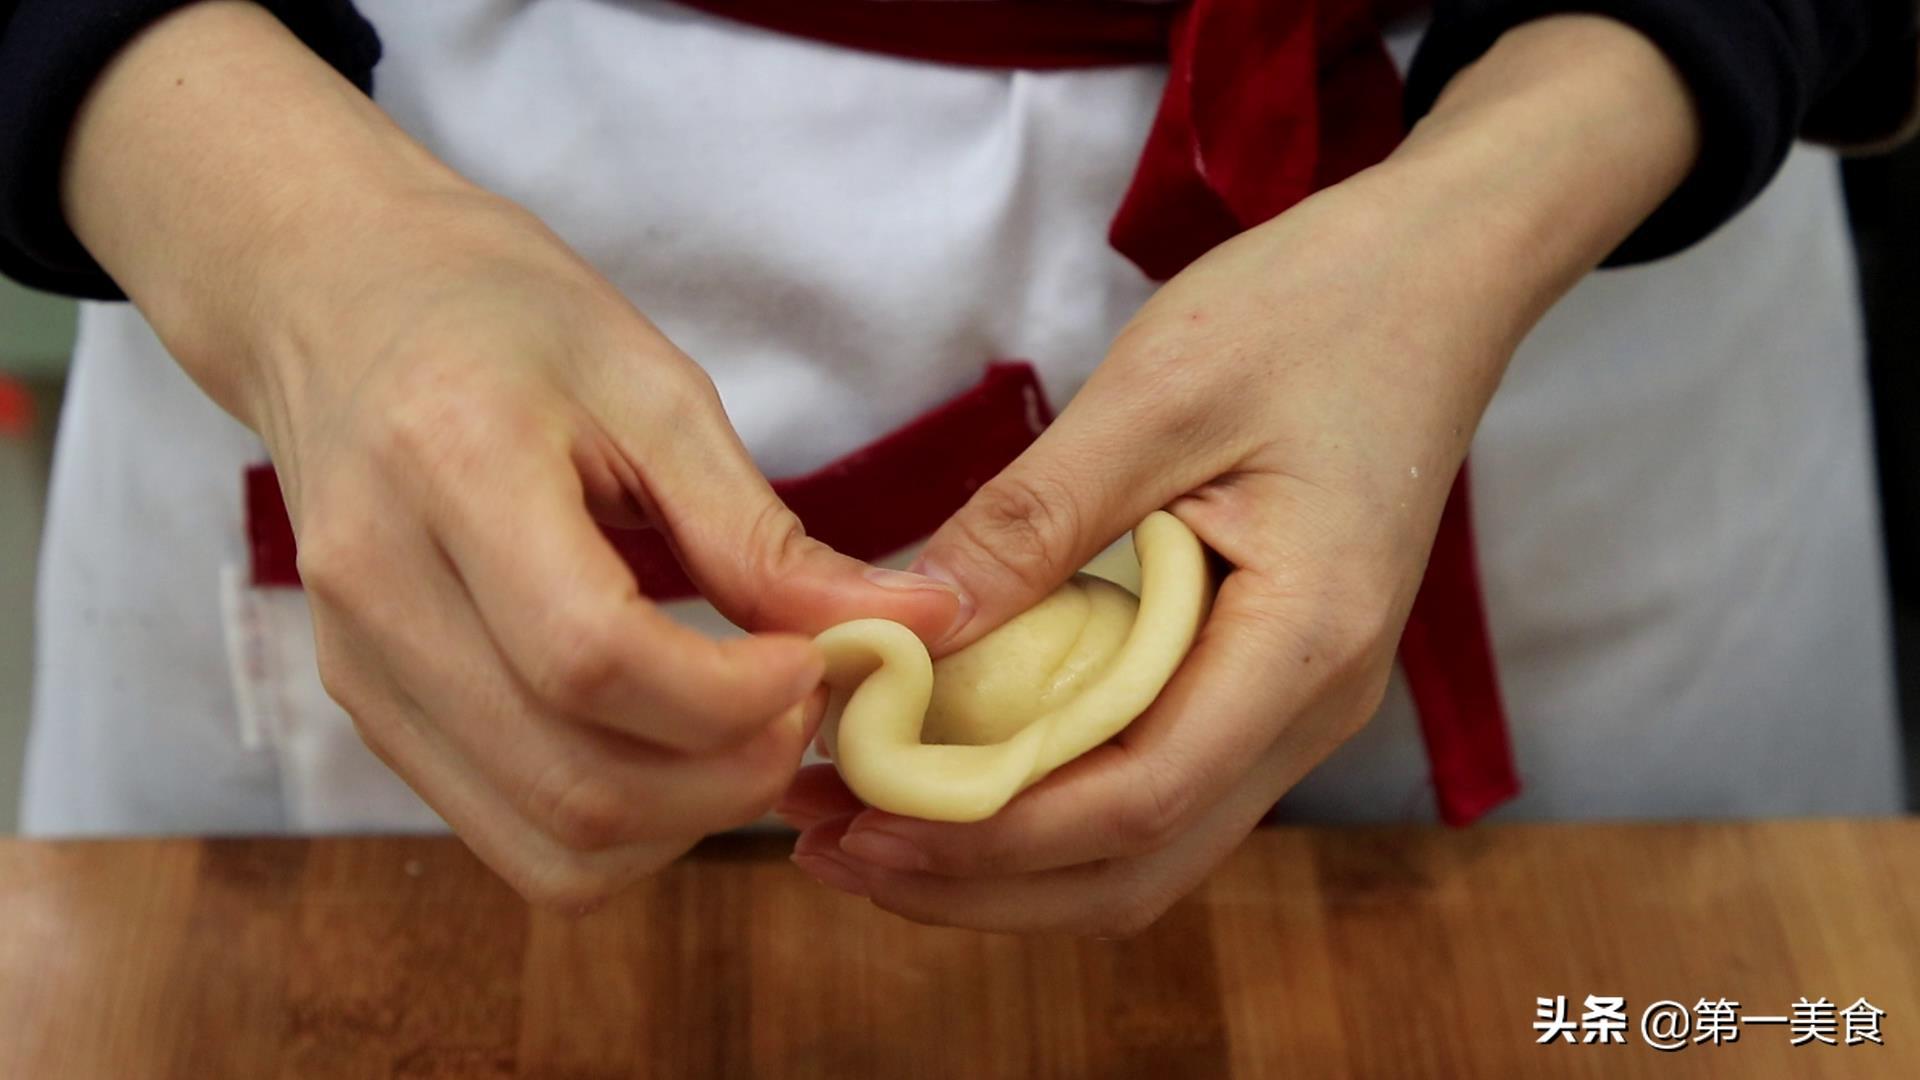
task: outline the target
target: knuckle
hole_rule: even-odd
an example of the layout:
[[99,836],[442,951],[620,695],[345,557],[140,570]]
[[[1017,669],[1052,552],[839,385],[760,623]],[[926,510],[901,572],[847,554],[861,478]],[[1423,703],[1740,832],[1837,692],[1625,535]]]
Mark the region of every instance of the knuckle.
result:
[[370,567],[376,565],[376,555],[365,531],[336,524],[313,526],[299,540],[296,555],[296,569],[302,585],[315,601],[343,608],[351,608]]
[[403,714],[391,708],[370,705],[365,707],[350,707],[343,704],[354,732],[363,744],[386,768],[418,791],[418,779],[397,751],[406,737],[407,721]]
[[405,393],[395,405],[383,414],[372,433],[372,452],[377,461],[405,469],[436,463],[447,454],[457,430],[459,412],[448,407],[446,395],[436,396],[418,393]]
[[720,814],[714,828],[721,830],[749,825],[764,818],[787,792],[798,769],[803,748],[798,739],[785,737],[785,724],[776,724],[775,729],[764,733],[744,750],[737,759],[738,768],[733,773],[735,787],[726,810]]
[[349,720],[356,734],[363,744],[386,769],[418,792],[414,779],[402,769],[387,741],[390,735],[386,727],[359,713],[349,711]]
[[358,667],[335,650],[324,645],[316,645],[317,671],[321,685],[327,696],[356,719],[364,713],[369,713],[365,677]]
[[416,475],[429,482],[440,477],[477,475],[488,469],[490,457],[501,449],[525,452],[562,445],[566,432],[542,390],[463,357],[454,362],[436,354],[414,359],[403,367],[388,391],[387,404],[369,435],[373,458],[401,475]]
[[576,609],[553,618],[528,678],[529,687],[538,699],[565,712],[577,714],[591,712],[607,690],[619,681],[625,667],[609,617]]
[[[802,560],[805,553],[813,544],[798,516],[775,497],[757,511],[748,527],[747,537],[749,557],[753,560],[751,580],[760,583],[776,583],[787,579]],[[760,626],[764,621],[766,594],[761,588],[750,588],[745,595],[733,599],[733,606],[738,609],[739,620],[749,626]]]
[[1171,779],[1160,769],[1145,772],[1135,787],[1134,797],[1120,805],[1112,826],[1124,854],[1144,854],[1163,849],[1183,831],[1194,808],[1193,797],[1184,786]]
[[1077,517],[1072,492],[1057,481],[1023,473],[1006,473],[978,490],[956,522],[971,549],[1015,577],[1023,585],[1038,588],[1051,584],[1056,565],[1064,559],[1076,533]]
[[701,410],[718,419],[725,420],[725,407],[716,384],[708,372],[697,363],[676,353],[679,362],[674,368],[680,377],[662,380],[667,396],[663,403],[676,409]]
[[387,746],[403,721],[403,713],[398,709],[390,691],[386,691],[378,674],[370,670],[345,641],[339,628],[330,619],[317,619],[315,637],[316,671],[323,690],[347,715],[361,741],[385,762],[388,757]]
[[[658,332],[649,326],[644,335],[661,346],[650,355],[649,376],[635,403],[660,437],[687,437],[690,433],[730,424],[718,387],[700,365],[658,336]],[[605,355],[621,355],[633,351],[633,338],[625,332],[601,345]],[[611,377],[627,379],[624,369],[595,370],[591,393],[605,394],[611,389],[601,381]],[[635,395],[636,389],[628,380],[617,389],[624,396]]]
[[577,857],[562,856],[547,859],[518,878],[515,883],[516,890],[534,907],[564,914],[581,914],[600,906],[612,898],[621,888],[621,879]]
[[668,365],[659,372],[660,377],[648,384],[642,413],[651,423],[651,430],[660,438],[686,438],[728,422],[716,390],[711,381],[695,364]]
[[557,843],[570,851],[591,852],[618,846],[629,839],[629,799],[616,783],[604,775],[585,770],[572,763],[560,762],[548,768],[536,783],[531,799],[534,814]]

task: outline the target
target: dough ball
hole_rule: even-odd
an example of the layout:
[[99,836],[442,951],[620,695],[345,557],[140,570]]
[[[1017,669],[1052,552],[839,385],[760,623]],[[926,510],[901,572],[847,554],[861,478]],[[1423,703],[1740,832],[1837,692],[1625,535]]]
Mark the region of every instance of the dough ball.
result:
[[1083,686],[1103,673],[1123,645],[1136,617],[1139,602],[1133,594],[1107,580],[1081,573],[1036,605],[960,651],[934,662],[932,693],[922,733],[924,742],[952,745],[987,745],[1008,740],[1037,718],[1078,694]]

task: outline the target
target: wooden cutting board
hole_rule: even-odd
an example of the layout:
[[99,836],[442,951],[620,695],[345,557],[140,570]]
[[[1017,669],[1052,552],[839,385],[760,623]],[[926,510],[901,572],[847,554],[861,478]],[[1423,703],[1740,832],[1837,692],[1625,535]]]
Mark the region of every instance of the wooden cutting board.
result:
[[[1010,938],[915,926],[812,884],[787,863],[778,837],[719,842],[584,920],[531,912],[453,840],[417,838],[0,843],[0,1077],[262,1077],[1208,1077],[1920,1077],[1920,821],[1707,825],[1264,830],[1150,933],[1126,942]],[[1745,1023],[1735,1043],[1652,1050],[1639,1031],[1642,1011],[1657,1001],[1738,1000],[1740,1016],[1787,1015],[1802,996],[1844,1008],[1862,998],[1883,1011],[1880,1044],[1792,1046],[1788,1026]],[[1624,997],[1624,1044],[1536,1044],[1535,999],[1566,995],[1576,1023],[1588,994]]]

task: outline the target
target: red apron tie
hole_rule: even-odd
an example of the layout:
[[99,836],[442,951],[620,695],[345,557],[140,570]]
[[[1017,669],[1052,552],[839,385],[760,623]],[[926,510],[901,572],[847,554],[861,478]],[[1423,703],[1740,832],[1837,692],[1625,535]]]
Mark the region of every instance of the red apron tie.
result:
[[1399,658],[1420,719],[1439,815],[1448,825],[1465,826],[1516,795],[1520,786],[1512,752],[1479,577],[1471,518],[1468,469],[1464,463],[1449,494],[1425,574],[1400,642]]
[[[1183,4],[1079,0],[680,0],[683,4],[775,31],[894,56],[977,67],[1055,69],[1160,61],[1169,64],[1169,79],[1130,188],[1111,225],[1112,245],[1157,281],[1166,279],[1221,242],[1282,212],[1303,198],[1382,159],[1401,138],[1399,78],[1378,34],[1377,0],[1198,0]],[[1051,417],[1029,368],[997,364],[979,388],[823,470],[774,485],[814,535],[855,557],[877,559],[929,534],[983,482],[1016,456]],[[1519,791],[1479,581],[1464,466],[1448,498],[1426,574],[1401,642],[1400,657],[1418,710],[1440,817],[1451,825],[1468,824]],[[292,534],[270,469],[247,478],[257,583],[295,584]],[[670,600],[693,592],[657,531],[609,532],[650,596]]]
[[1272,218],[1312,193],[1384,158],[1401,139],[1398,76],[1363,3],[1195,0],[1179,9],[1168,44],[1169,79],[1136,173],[1111,228],[1112,244],[1155,280],[1165,280],[1226,239]]

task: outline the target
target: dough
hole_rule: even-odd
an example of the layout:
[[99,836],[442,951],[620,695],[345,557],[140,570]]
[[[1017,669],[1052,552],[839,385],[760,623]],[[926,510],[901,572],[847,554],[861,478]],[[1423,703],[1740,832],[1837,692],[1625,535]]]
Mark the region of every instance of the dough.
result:
[[830,700],[821,732],[848,787],[871,806],[900,815],[961,823],[987,818],[1050,771],[1107,741],[1150,706],[1191,647],[1212,596],[1203,549],[1195,535],[1174,516],[1161,510],[1148,516],[1132,533],[1140,565],[1140,597],[1109,581],[1082,572],[1037,605],[967,647],[934,663],[913,632],[890,620],[868,619],[839,624],[815,638],[826,657]]

